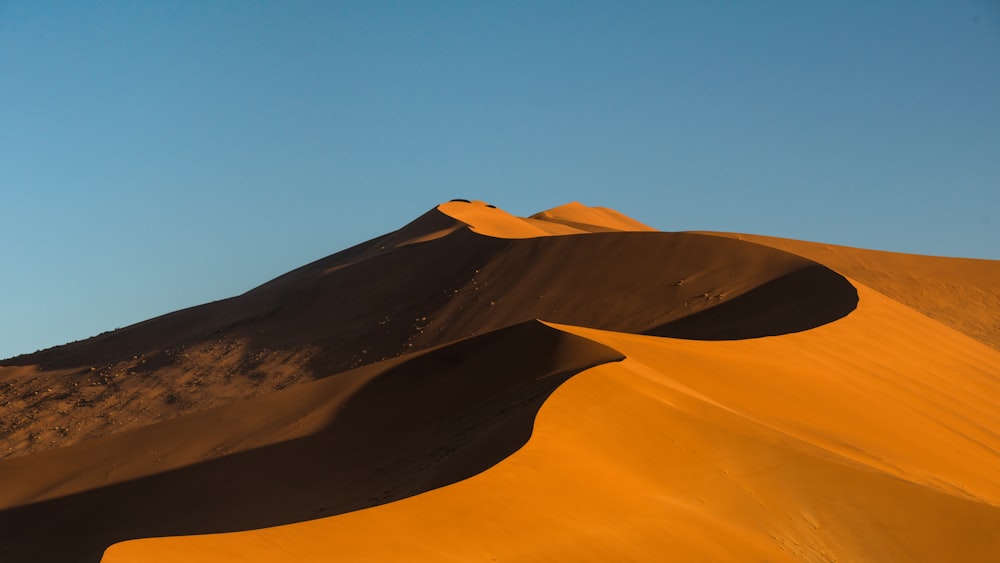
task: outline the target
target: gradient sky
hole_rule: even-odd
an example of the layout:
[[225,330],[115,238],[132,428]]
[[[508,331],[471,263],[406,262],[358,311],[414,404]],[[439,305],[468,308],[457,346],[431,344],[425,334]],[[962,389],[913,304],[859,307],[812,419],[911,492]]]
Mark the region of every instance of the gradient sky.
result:
[[611,207],[662,230],[723,229],[906,252],[1000,259],[1000,1],[914,2],[325,2],[49,2],[32,0],[0,3],[0,358],[64,343],[185,307],[238,294],[286,271],[401,226],[435,205],[455,197],[486,200],[520,216],[572,201]]

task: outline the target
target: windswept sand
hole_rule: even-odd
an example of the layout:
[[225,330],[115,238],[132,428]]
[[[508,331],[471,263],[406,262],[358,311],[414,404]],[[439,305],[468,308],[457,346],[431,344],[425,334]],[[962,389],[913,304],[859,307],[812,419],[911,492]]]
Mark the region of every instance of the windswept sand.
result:
[[[318,261],[231,300],[182,311],[97,339],[6,362],[0,379],[21,390],[27,381],[62,382],[96,359],[159,358],[143,375],[167,391],[187,368],[204,375],[206,399],[172,410],[162,402],[132,409],[136,424],[18,454],[0,462],[0,481],[19,484],[0,492],[0,561],[83,560],[114,562],[221,561],[508,561],[512,560],[839,561],[996,561],[1000,551],[1000,352],[986,345],[1000,335],[986,311],[943,302],[957,295],[995,295],[1000,262],[916,257],[738,235],[657,232],[612,210],[569,204],[522,219],[480,202],[443,204],[398,231]],[[163,348],[191,351],[226,344],[232,359],[213,370],[207,351],[201,364],[164,361]]]

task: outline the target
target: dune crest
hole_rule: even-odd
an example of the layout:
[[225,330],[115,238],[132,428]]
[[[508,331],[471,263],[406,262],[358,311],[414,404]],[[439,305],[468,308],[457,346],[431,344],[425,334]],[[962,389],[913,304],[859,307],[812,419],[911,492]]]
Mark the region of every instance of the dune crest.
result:
[[618,212],[612,209],[601,207],[589,207],[577,202],[572,202],[535,214],[530,218],[565,225],[588,232],[623,231],[657,231],[655,229]]
[[[494,231],[511,232],[528,224],[553,225],[556,230],[572,228],[543,220],[521,219],[482,203],[449,202],[431,210],[398,230],[308,264],[235,297],[171,313],[91,339],[0,362],[0,371],[32,364],[40,369],[19,372],[3,382],[13,407],[0,413],[1,457],[15,457],[90,440],[258,396],[434,346],[535,319],[594,328],[708,340],[762,337],[809,329],[851,313],[858,296],[842,275],[794,254],[739,241],[689,233],[598,231],[572,236],[496,237],[473,230],[495,222]],[[574,204],[550,210],[552,217],[585,221],[628,224],[612,212]],[[441,211],[455,209],[471,225]]]
[[513,239],[582,234],[600,232],[657,232],[653,228],[613,210],[600,207],[589,207],[577,202],[572,202],[526,217],[518,217],[484,202],[475,201],[454,200],[436,207],[439,211],[467,225],[475,232],[488,236]]
[[910,258],[734,235],[658,232],[613,210],[572,203],[519,218],[483,202],[458,200],[439,205],[393,232],[312,262],[230,299],[181,310],[94,338],[0,362],[0,481],[17,484],[0,490],[0,561],[141,561],[511,560],[647,560],[666,554],[677,560],[819,560],[992,561],[1000,546],[1000,352],[984,344],[992,335],[988,313],[948,301],[957,296],[990,296],[996,264]]
[[554,223],[538,221],[527,218],[521,218],[481,201],[452,201],[438,206],[439,211],[465,224],[473,231],[480,234],[497,238],[518,239],[560,235],[581,234],[587,231]]

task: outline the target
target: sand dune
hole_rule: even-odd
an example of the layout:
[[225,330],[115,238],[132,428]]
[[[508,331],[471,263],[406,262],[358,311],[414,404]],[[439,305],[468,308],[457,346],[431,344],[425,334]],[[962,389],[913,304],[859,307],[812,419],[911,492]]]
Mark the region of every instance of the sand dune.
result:
[[[530,238],[497,238],[496,233],[522,232],[526,221],[480,203],[451,202],[434,209],[398,231],[309,264],[239,296],[166,315],[91,339],[0,362],[0,388],[10,399],[10,409],[0,414],[1,456],[10,457],[65,446],[257,396],[400,355],[538,318],[573,325],[692,338],[741,338],[808,329],[849,313],[857,299],[853,287],[836,272],[783,251],[718,237],[679,233],[635,232],[595,232],[584,236],[537,236]],[[580,206],[562,206],[552,216],[581,225],[602,222],[594,231],[619,226],[642,228],[606,211],[590,212]],[[674,324],[678,320],[711,309],[716,312]],[[39,367],[25,375],[24,364]],[[484,223],[468,225],[454,217]],[[15,368],[19,377],[2,375]]]
[[[86,560],[122,561],[541,560],[994,561],[1000,552],[1000,352],[984,344],[1000,334],[987,312],[942,302],[959,295],[992,295],[998,262],[913,257],[738,235],[658,232],[612,210],[569,204],[522,219],[479,201],[443,204],[399,230],[306,266],[232,299],[181,311],[87,341],[2,362],[3,399],[35,414],[7,432],[0,479],[17,485],[0,492],[0,559],[15,561]],[[38,437],[55,421],[90,429],[39,444]],[[30,402],[24,394],[41,385],[59,387],[62,397]],[[66,383],[122,370],[127,374],[83,389]],[[104,411],[131,422],[95,427],[89,419]]]
[[[995,432],[1000,426],[1000,354],[861,286],[861,305],[857,314],[812,331],[775,338],[713,343],[682,341],[562,326],[557,327],[624,352],[626,360],[589,369],[561,386],[542,408],[528,445],[490,470],[465,481],[392,504],[330,518],[253,532],[127,542],[110,549],[105,561],[173,560],[320,561],[335,552],[337,560],[650,560],[783,560],[992,561],[1000,551],[1000,439]],[[904,336],[896,328],[915,325],[919,328]]]

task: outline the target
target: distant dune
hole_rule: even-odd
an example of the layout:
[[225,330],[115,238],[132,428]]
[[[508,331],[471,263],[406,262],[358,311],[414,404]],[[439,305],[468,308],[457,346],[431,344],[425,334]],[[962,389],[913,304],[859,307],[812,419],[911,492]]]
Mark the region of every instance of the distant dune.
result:
[[306,265],[237,297],[179,311],[93,338],[0,362],[0,534],[1,561],[480,561],[529,560],[996,561],[1000,555],[1000,262],[887,253],[750,235],[659,232],[615,211],[572,203],[522,219],[482,202],[458,200],[434,208],[399,230]]

